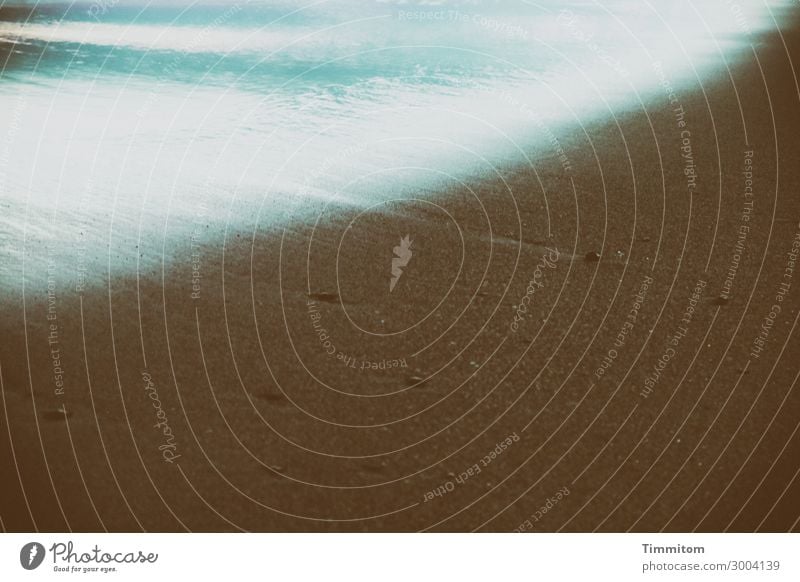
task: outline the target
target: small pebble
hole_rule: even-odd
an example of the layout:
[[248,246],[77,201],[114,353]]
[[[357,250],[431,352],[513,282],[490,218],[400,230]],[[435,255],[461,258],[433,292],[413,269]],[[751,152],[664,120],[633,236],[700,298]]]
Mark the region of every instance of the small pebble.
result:
[[721,296],[719,296],[712,300],[712,304],[720,306],[725,305],[730,301],[726,298]]
[[587,262],[596,262],[600,260],[600,256],[597,252],[591,251],[586,253],[585,257],[584,257]]
[[427,378],[418,375],[414,375],[407,378],[406,382],[408,386],[416,385],[420,386],[427,383]]

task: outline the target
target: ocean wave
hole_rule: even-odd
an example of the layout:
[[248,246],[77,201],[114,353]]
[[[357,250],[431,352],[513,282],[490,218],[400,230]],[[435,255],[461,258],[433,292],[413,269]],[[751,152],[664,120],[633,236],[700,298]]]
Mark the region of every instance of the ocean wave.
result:
[[[525,162],[534,150],[564,161],[564,146],[554,137],[561,123],[576,124],[634,107],[649,95],[664,97],[660,84],[667,77],[674,91],[707,71],[727,66],[736,50],[745,50],[772,21],[775,3],[745,2],[672,3],[653,12],[637,2],[559,3],[546,0],[517,13],[501,3],[448,2],[437,6],[386,2],[335,12],[329,4],[288,19],[276,15],[299,6],[282,3],[259,19],[251,13],[225,15],[227,8],[214,8],[174,24],[175,11],[125,22],[88,21],[85,9],[76,17],[0,23],[0,40],[31,58],[7,59],[0,75],[0,198],[25,208],[31,232],[50,232],[45,220],[74,213],[102,215],[118,229],[142,223],[174,227],[191,210],[200,191],[224,221],[250,221],[256,208],[285,210],[285,200],[340,200],[363,205],[381,198],[433,192],[457,181],[492,172],[495,166]],[[108,19],[123,17],[109,9]]]

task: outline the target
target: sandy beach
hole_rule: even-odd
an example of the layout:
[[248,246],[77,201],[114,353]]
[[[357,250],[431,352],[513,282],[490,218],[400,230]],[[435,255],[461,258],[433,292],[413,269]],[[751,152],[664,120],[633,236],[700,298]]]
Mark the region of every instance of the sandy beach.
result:
[[[800,31],[794,18],[773,34],[752,40],[752,52],[685,87],[664,76],[662,91],[633,110],[610,113],[605,119],[558,129],[545,148],[530,152],[531,166],[498,167],[495,176],[434,195],[426,192],[364,208],[330,204],[319,213],[265,227],[253,207],[252,228],[219,230],[198,217],[170,262],[144,257],[137,276],[66,265],[0,301],[2,408],[0,524],[5,531],[615,531],[800,531],[800,418],[798,309],[800,305],[800,96],[796,67],[800,57]],[[393,265],[400,272],[390,291]]]

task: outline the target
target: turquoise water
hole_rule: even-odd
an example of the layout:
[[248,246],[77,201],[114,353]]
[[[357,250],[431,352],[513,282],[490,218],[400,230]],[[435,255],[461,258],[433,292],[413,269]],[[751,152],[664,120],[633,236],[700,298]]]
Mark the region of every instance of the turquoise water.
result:
[[652,64],[658,60],[676,88],[722,66],[777,23],[772,11],[784,3],[743,0],[675,1],[651,8],[638,1],[572,2],[487,2],[460,0],[420,3],[393,0],[324,2],[258,1],[222,4],[101,0],[93,3],[15,6],[5,2],[0,9],[0,233],[8,250],[21,255],[29,241],[60,243],[82,237],[82,244],[122,249],[149,236],[169,246],[169,237],[183,237],[198,217],[231,225],[267,222],[288,212],[336,200],[357,204],[441,189],[456,181],[491,171],[494,164],[515,163],[537,146],[552,150],[551,130],[628,108],[651,94],[664,94]]

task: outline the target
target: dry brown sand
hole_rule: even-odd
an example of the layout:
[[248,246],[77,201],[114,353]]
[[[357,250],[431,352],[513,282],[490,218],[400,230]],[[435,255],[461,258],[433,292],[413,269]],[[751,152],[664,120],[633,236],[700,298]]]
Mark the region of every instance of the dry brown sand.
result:
[[[497,176],[432,198],[394,202],[370,210],[328,209],[318,222],[298,221],[268,230],[228,232],[194,250],[200,279],[193,290],[193,251],[187,239],[179,264],[143,270],[138,277],[108,277],[78,293],[73,283],[59,286],[50,312],[45,284],[2,299],[0,361],[2,397],[0,516],[4,530],[511,531],[783,531],[800,529],[800,394],[799,271],[786,271],[800,227],[800,94],[792,62],[800,60],[798,29],[786,26],[781,34],[757,41],[747,59],[677,92],[685,127],[663,93],[634,112],[557,133],[571,169],[553,151],[536,153],[533,168],[503,168]],[[412,256],[390,294],[392,248],[410,233]],[[694,192],[687,191],[681,132],[687,130],[697,177]],[[753,197],[744,196],[747,152],[752,150]],[[736,264],[728,301],[720,300],[731,265]],[[510,328],[531,281],[527,312]],[[54,377],[54,354],[63,372],[63,394]]]

